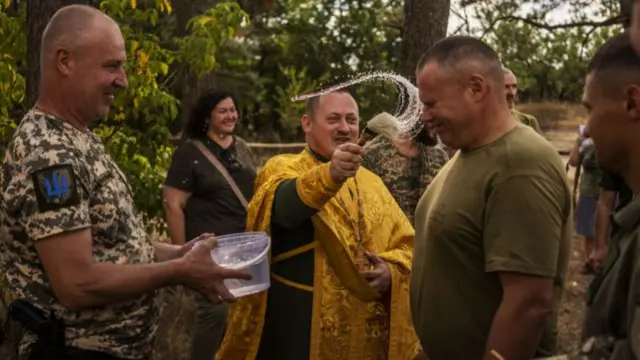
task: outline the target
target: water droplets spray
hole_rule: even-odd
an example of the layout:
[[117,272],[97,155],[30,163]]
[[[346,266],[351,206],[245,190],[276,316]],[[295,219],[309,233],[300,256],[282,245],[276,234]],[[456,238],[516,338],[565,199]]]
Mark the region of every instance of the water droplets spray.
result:
[[358,75],[349,80],[314,93],[296,96],[292,98],[292,101],[302,101],[310,98],[328,93],[357,84],[377,80],[394,82],[399,89],[398,103],[394,115],[397,120],[397,125],[399,132],[413,137],[419,133],[422,129],[422,124],[419,119],[422,112],[423,106],[419,99],[418,89],[407,79],[397,74],[389,72],[373,72]]

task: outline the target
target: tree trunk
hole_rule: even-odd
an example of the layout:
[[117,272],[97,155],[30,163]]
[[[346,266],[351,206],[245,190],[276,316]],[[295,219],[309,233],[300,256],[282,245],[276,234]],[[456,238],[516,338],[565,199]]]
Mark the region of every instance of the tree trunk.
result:
[[[215,84],[215,78],[213,73],[199,76],[186,68],[180,75],[176,82],[172,92],[181,102],[181,111],[182,125],[188,120],[191,111],[200,95],[206,90],[214,88]],[[193,17],[203,13],[210,8],[223,0],[190,0],[186,1],[175,2],[175,11],[177,23],[176,35],[182,37],[188,34],[187,23]]]
[[421,56],[437,41],[446,36],[450,7],[450,0],[405,0],[400,61],[399,66],[399,73],[404,76],[411,79],[415,78],[415,72],[417,64]]
[[620,14],[624,17],[623,22],[622,24],[624,29],[630,28],[629,27],[631,22],[631,18],[632,6],[633,0],[621,0],[619,1],[620,5]]
[[89,1],[67,0],[29,0],[27,4],[27,58],[26,81],[26,94],[27,108],[32,107],[37,99],[40,76],[40,51],[42,35],[50,19],[58,9],[64,6],[74,4],[87,4]]

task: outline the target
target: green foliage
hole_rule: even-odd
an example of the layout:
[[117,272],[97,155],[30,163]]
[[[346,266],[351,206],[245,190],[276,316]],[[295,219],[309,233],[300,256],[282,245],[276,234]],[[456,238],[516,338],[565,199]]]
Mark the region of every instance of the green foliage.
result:
[[[555,100],[575,102],[580,100],[584,84],[586,65],[597,48],[607,39],[622,30],[619,25],[601,26],[597,23],[613,17],[619,13],[617,0],[584,1],[580,0],[565,1],[555,0],[479,0],[470,7],[473,16],[478,20],[479,26],[474,28],[468,24],[462,27],[462,33],[468,33],[479,36],[498,51],[505,66],[513,70],[518,77],[521,99],[527,101]],[[563,21],[552,20],[551,14],[563,7],[571,16]],[[463,23],[469,19],[459,15]]]
[[[400,33],[386,24],[390,19],[395,18],[402,1],[365,0],[343,1],[338,0],[316,1],[284,0],[278,2],[278,7],[253,21],[250,37],[256,45],[255,53],[258,58],[253,70],[259,74],[264,97],[275,93],[275,99],[257,100],[251,110],[250,118],[260,119],[254,123],[254,129],[260,133],[278,133],[268,141],[301,141],[300,132],[293,128],[299,121],[303,104],[288,104],[286,99],[293,95],[299,95],[330,86],[346,80],[357,72],[375,70],[393,71],[397,67]],[[363,98],[369,102],[367,106],[360,106],[361,113],[366,114],[389,111],[387,98],[396,96],[396,89],[387,87],[390,93],[369,92]],[[357,85],[350,90],[359,94],[367,86]],[[299,75],[303,73],[307,79],[303,81]]]
[[231,2],[226,2],[218,5],[208,10],[203,14],[195,17],[188,22],[187,27],[192,34],[177,40],[179,48],[177,55],[181,61],[188,64],[190,69],[200,76],[212,72],[216,65],[216,53],[221,45],[224,45],[227,40],[233,38],[240,27],[247,24],[249,20],[247,14],[241,9],[237,3]]
[[520,86],[526,90],[525,96],[530,100],[538,100],[551,99],[563,101],[578,101],[582,94],[587,63],[597,48],[618,29],[610,27],[598,29],[591,34],[588,42],[583,41],[587,35],[584,28],[559,29],[553,32],[538,30],[529,25],[521,23],[512,24],[502,23],[485,39],[491,44],[495,46],[506,66],[511,68],[519,77]]
[[294,138],[300,128],[300,117],[304,112],[305,106],[305,102],[292,102],[292,97],[300,94],[311,93],[316,89],[317,82],[308,79],[306,67],[299,70],[291,66],[280,68],[281,72],[285,75],[288,81],[285,88],[278,85],[276,89],[276,100],[278,105],[277,109],[282,125],[282,130],[285,136]]
[[[10,16],[8,12],[4,11],[0,11],[0,50],[0,95],[0,138],[6,138],[10,136],[16,125],[12,116],[15,111],[21,109],[26,96],[26,84],[24,76],[19,70],[25,66],[26,58],[26,34],[24,30],[26,23],[26,4],[21,4],[18,16]],[[9,7],[10,3],[6,1],[3,5],[6,10]]]
[[[132,184],[136,203],[148,220],[162,215],[161,186],[172,152],[169,139],[178,127],[181,112],[179,78],[188,71],[198,75],[215,74],[215,87],[234,92],[242,116],[239,127],[242,136],[251,140],[281,142],[302,140],[299,122],[305,103],[290,101],[293,96],[315,91],[346,80],[359,72],[395,70],[399,66],[400,34],[404,5],[403,0],[277,0],[213,1],[187,23],[187,36],[178,28],[177,13],[192,5],[184,1],[156,0],[101,0],[100,8],[119,22],[126,42],[128,88],[117,95],[110,115],[94,127],[110,154],[122,168]],[[461,32],[479,36],[496,48],[506,65],[518,74],[522,100],[578,101],[581,95],[586,64],[593,51],[608,37],[620,30],[619,26],[600,27],[588,26],[596,17],[607,18],[617,14],[618,0],[476,0],[472,6],[454,11],[462,20]],[[26,0],[19,5],[3,0],[0,12],[0,137],[6,141],[25,110],[25,77],[27,45]],[[398,93],[393,84],[375,82],[356,85],[350,89],[358,102],[362,119],[367,120],[381,111],[394,112]],[[584,22],[585,26],[549,26],[551,12],[561,6],[568,7],[572,22]],[[465,13],[474,17],[474,21],[465,18]]]
[[[172,7],[158,1],[152,8],[121,0],[104,0],[101,4],[101,9],[119,22],[126,42],[128,61],[128,86],[126,91],[117,95],[111,115],[95,129],[104,141],[109,152],[119,164],[132,184],[136,203],[147,219],[161,217],[163,211],[161,189],[172,151],[167,141],[171,138],[170,126],[178,116],[180,103],[170,92],[169,83],[179,69],[190,68],[201,74],[209,73],[216,68],[215,53],[217,49],[231,39],[239,28],[247,23],[247,16],[236,3],[221,3],[189,21],[190,33],[185,37],[168,39],[175,46],[165,45],[159,35],[145,30],[145,24],[156,25],[162,16],[166,16]],[[159,223],[149,222],[150,230],[161,231]],[[173,74],[169,69],[175,69]]]
[[[147,220],[162,216],[161,188],[173,149],[168,142],[171,137],[170,126],[177,119],[180,109],[180,103],[171,92],[170,83],[182,69],[189,68],[200,74],[209,73],[217,68],[215,56],[218,49],[230,42],[240,28],[249,24],[247,16],[237,4],[232,2],[220,3],[189,21],[190,34],[180,38],[154,29],[161,23],[168,23],[172,7],[168,0],[143,1],[121,0],[104,0],[99,3],[101,10],[115,19],[120,24],[126,47],[128,89],[117,94],[110,115],[92,129],[102,138],[109,153],[119,165],[132,184],[136,204]],[[0,55],[0,91],[3,95],[0,99],[0,136],[6,141],[22,113],[25,96],[25,82],[22,72],[26,57],[25,6],[24,2],[16,14],[11,14],[8,7],[0,13],[0,39],[3,51]],[[149,222],[150,230],[160,230],[158,222]]]

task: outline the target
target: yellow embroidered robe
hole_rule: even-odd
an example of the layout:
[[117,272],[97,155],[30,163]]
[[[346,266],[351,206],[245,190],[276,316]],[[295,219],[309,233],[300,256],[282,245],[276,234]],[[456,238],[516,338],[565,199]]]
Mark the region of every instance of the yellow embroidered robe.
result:
[[[295,180],[297,195],[308,206],[319,211],[312,216],[313,230],[313,241],[304,247],[313,251],[313,297],[309,360],[412,360],[420,349],[410,316],[409,297],[410,268],[412,259],[414,231],[409,222],[379,177],[361,167],[356,176],[358,189],[352,178],[342,185],[333,183],[329,175],[329,163],[321,163],[306,149],[297,155],[280,155],[270,159],[260,173],[255,186],[256,192],[248,208],[247,231],[271,231],[271,220],[276,188],[286,180]],[[216,356],[216,360],[254,360],[258,352],[262,333],[279,329],[264,328],[268,291],[243,298],[231,306],[224,340]],[[358,201],[352,200],[354,192],[360,196],[364,223],[363,247],[384,259],[391,270],[391,285],[388,296],[382,297],[368,285],[354,264],[357,240]]]

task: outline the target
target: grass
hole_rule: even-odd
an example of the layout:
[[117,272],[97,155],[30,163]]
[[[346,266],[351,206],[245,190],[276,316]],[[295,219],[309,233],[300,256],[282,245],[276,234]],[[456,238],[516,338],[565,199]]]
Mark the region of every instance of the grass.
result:
[[536,103],[526,103],[515,106],[519,111],[530,114],[536,117],[543,131],[558,130],[564,130],[575,129],[581,124],[586,124],[587,114],[585,109],[579,104],[555,102],[540,102]]

